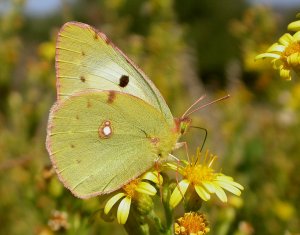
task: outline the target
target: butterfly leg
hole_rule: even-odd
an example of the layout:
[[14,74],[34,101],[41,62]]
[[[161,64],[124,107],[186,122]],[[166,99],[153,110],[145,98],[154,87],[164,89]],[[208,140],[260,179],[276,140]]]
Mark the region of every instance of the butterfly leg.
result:
[[[179,142],[178,144],[177,142],[174,149],[178,149],[182,147],[186,148],[185,149],[187,158],[189,163],[190,163],[190,161],[188,151],[188,146],[187,142]],[[177,184],[178,189],[180,192],[184,200],[184,195],[181,190],[179,186],[178,171],[178,170],[176,172],[176,176],[175,176]],[[178,159],[172,155],[175,159],[177,159],[177,169],[179,168],[179,166],[180,160]]]
[[179,170],[178,169],[179,169],[180,159],[179,159],[173,155],[171,154],[169,154],[171,158],[175,159],[177,163],[177,168],[175,175],[177,186],[179,191],[182,196],[183,199],[184,197],[184,195],[181,190],[179,186],[179,173],[178,175]]
[[188,146],[187,142],[179,142],[178,144],[177,142],[174,148],[174,149],[178,149],[182,147],[184,147],[186,152],[186,155],[189,163],[190,161],[188,150]]

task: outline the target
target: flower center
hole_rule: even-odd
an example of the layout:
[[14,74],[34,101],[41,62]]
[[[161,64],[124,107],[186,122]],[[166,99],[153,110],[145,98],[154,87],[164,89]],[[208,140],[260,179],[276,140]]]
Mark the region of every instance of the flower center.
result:
[[[290,70],[291,68],[296,69],[300,62],[298,58],[299,58],[300,48],[300,42],[297,41],[297,42],[290,43],[282,53],[281,56],[281,60],[283,63],[283,68],[287,70]],[[294,56],[297,55],[296,57]]]
[[294,42],[290,44],[286,47],[286,48],[282,54],[285,57],[287,57],[293,54],[298,52],[299,54],[300,50],[300,42]]
[[136,190],[137,187],[140,181],[139,179],[135,179],[133,180],[127,184],[122,187],[125,192],[127,195],[128,196],[132,198],[135,196]]
[[191,183],[195,185],[199,185],[200,184],[204,181],[213,181],[215,178],[214,170],[205,165],[195,164],[197,165],[189,165],[184,168],[184,175],[187,180]]
[[194,212],[189,212],[191,213],[185,213],[184,216],[178,219],[175,224],[175,234],[205,234],[209,232],[210,230],[207,226],[209,225],[208,224],[203,214],[198,213]]

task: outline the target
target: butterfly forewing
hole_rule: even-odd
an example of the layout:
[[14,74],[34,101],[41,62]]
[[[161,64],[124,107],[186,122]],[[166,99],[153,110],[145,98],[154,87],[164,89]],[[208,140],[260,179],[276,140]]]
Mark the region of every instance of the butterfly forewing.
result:
[[90,91],[75,95],[57,103],[52,108],[48,124],[47,141],[47,148],[54,166],[62,182],[78,197],[85,198],[111,192],[118,189],[131,180],[154,166],[155,161],[163,157],[172,150],[178,137],[159,111],[139,98],[131,95],[114,91]]
[[173,117],[163,98],[156,87],[136,65],[130,60],[116,47],[111,43],[107,37],[90,26],[82,23],[74,22],[69,22],[64,25],[60,31],[57,39],[56,60],[58,100],[62,100],[76,93],[87,89],[110,90],[118,91],[130,94],[140,98],[159,110],[170,124],[173,122]]

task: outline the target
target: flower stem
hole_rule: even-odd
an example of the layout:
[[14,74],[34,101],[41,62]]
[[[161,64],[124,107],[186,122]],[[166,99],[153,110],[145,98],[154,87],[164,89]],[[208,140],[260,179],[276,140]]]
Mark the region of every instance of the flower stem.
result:
[[173,235],[173,211],[170,206],[169,204],[170,194],[169,184],[166,184],[164,188],[163,186],[162,204],[163,203],[164,210],[166,221],[166,227],[165,234],[171,235],[172,233]]
[[140,216],[136,211],[134,207],[133,207],[131,211],[127,221],[124,226],[125,230],[126,230],[127,234],[132,235],[150,235],[149,226],[146,222],[143,216]]

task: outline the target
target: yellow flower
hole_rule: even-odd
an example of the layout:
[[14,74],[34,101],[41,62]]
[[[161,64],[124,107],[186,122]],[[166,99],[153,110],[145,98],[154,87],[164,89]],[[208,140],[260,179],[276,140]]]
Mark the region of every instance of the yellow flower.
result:
[[293,22],[288,25],[288,29],[292,31],[297,31],[294,35],[287,33],[280,37],[277,43],[275,43],[268,48],[266,52],[261,54],[257,55],[255,59],[273,58],[271,62],[273,65],[274,69],[279,70],[280,77],[286,80],[291,80],[292,76],[291,72],[293,71],[299,74],[300,68],[300,20]]
[[152,172],[148,172],[144,174],[140,177],[131,181],[127,184],[122,187],[122,192],[120,192],[115,195],[108,200],[104,208],[104,214],[108,214],[116,203],[120,201],[117,211],[117,220],[119,224],[125,224],[128,218],[132,201],[133,200],[139,200],[140,194],[144,194],[152,196],[156,194],[157,192],[156,188],[146,181],[153,182],[157,184],[162,184],[162,178],[156,170]]
[[168,164],[170,168],[178,172],[184,177],[179,183],[172,193],[170,199],[169,203],[172,208],[176,207],[183,198],[189,187],[193,188],[201,199],[205,201],[210,200],[210,194],[215,193],[219,199],[223,202],[227,202],[227,197],[224,191],[224,189],[238,196],[241,194],[241,190],[244,190],[243,186],[235,182],[232,177],[227,176],[221,173],[216,173],[212,166],[217,157],[211,154],[207,151],[203,159],[201,159],[201,154],[198,148],[196,159],[190,163],[184,160],[183,162],[185,166],[180,166],[173,164]]
[[[300,31],[300,20],[296,20],[298,21],[295,21],[289,24],[288,26],[288,30],[293,31]],[[296,18],[300,18],[300,14],[299,12],[296,16]]]
[[175,234],[180,235],[203,235],[207,234],[210,230],[209,226],[208,228],[208,223],[204,215],[196,212],[188,212],[190,213],[185,213],[184,216],[177,219],[174,225]]

